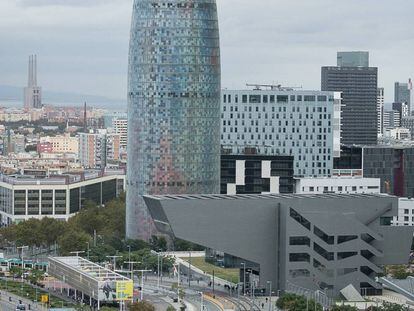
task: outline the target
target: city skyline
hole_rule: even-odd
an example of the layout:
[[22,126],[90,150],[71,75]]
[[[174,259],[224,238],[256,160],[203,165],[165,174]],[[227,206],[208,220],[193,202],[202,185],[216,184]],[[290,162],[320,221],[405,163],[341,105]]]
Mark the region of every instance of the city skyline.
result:
[[[327,0],[318,0],[308,4],[301,1],[296,3],[259,1],[252,6],[249,1],[219,0],[218,4],[221,32],[223,88],[244,89],[246,83],[279,83],[290,86],[303,85],[304,89],[320,89],[320,67],[324,65],[335,65],[337,50],[365,50],[370,52],[372,66],[379,66],[379,86],[384,87],[386,102],[393,102],[393,86],[395,81],[406,82],[414,72],[404,64],[409,60],[409,30],[412,26],[408,13],[414,4],[401,1],[390,3],[383,1],[369,1],[362,4],[357,1],[352,1],[332,7]],[[9,43],[0,47],[0,68],[4,74],[0,78],[0,84],[23,86],[26,81],[26,56],[35,52],[39,57],[39,81],[46,90],[74,92],[99,95],[126,100],[126,86],[127,58],[131,9],[131,0],[107,1],[72,1],[68,4],[61,1],[15,1],[5,0],[0,5],[1,22],[0,39]],[[346,19],[336,19],[338,11],[345,15]],[[291,19],[278,19],[287,14],[293,15]]]

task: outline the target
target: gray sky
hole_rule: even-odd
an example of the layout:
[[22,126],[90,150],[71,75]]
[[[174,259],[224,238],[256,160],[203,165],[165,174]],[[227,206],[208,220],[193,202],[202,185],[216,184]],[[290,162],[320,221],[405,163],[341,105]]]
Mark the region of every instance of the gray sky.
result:
[[[307,89],[320,89],[320,67],[324,65],[335,65],[337,50],[369,50],[371,54],[371,65],[379,67],[380,86],[386,87],[386,101],[393,101],[393,81],[405,81],[414,74],[413,52],[414,48],[413,17],[414,1],[407,0],[218,0],[221,34],[223,88],[244,88],[246,83],[279,83],[289,86],[302,86]],[[38,53],[39,81],[43,88],[52,91],[65,91],[106,96],[112,98],[125,98],[126,91],[127,59],[132,0],[0,0],[0,84],[22,86],[26,83],[28,54]]]

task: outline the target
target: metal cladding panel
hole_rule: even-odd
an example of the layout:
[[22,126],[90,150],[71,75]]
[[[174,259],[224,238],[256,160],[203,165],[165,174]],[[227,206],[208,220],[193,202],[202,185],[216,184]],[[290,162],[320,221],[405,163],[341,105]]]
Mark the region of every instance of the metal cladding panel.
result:
[[278,202],[267,200],[259,203],[255,199],[234,200],[230,199],[224,200],[218,199],[214,200],[202,199],[159,200],[146,197],[146,201],[157,225],[162,228],[156,218],[158,213],[158,204],[160,204],[176,237],[214,249],[220,250],[230,254],[261,265],[260,272],[276,280],[277,255],[278,239]]
[[[206,246],[260,264],[260,283],[263,287],[271,279],[276,289],[297,288],[303,287],[314,291],[330,287],[330,294],[336,297],[341,289],[351,284],[358,289],[368,284],[375,289],[380,289],[373,276],[381,270],[380,264],[407,263],[414,228],[382,226],[381,217],[389,218],[398,214],[398,197],[375,195],[346,195],[324,194],[322,195],[283,195],[187,196],[146,197],[146,201],[154,219],[161,218],[170,225],[176,237]],[[309,239],[306,244],[291,244],[290,238]],[[366,256],[363,252],[369,252],[373,256]],[[339,242],[340,235],[345,240]],[[165,214],[159,213],[160,207]],[[367,270],[375,272],[367,274]]]
[[402,264],[406,265],[409,261],[410,256],[410,252],[413,239],[414,227],[410,226],[399,226],[391,227],[385,226],[380,229],[380,231],[384,238],[383,241],[377,241],[372,244],[377,248],[383,250],[384,256],[375,258],[373,260],[376,264],[381,265],[398,265]]
[[191,1],[171,0],[134,0],[129,56],[128,97],[128,182],[126,224],[126,233],[129,238],[139,238],[148,241],[155,232],[153,223],[143,199],[144,194],[220,193],[220,103],[221,75],[218,18],[215,0],[195,0]]

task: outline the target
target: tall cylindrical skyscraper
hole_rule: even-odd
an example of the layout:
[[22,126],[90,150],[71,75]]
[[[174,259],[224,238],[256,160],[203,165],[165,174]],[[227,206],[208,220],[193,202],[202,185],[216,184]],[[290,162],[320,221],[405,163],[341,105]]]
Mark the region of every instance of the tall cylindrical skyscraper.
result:
[[204,194],[219,193],[220,165],[220,58],[218,20],[215,0],[134,0],[129,58],[128,105],[128,175],[126,231],[128,237],[148,240],[154,232],[152,220],[142,198],[144,194]]

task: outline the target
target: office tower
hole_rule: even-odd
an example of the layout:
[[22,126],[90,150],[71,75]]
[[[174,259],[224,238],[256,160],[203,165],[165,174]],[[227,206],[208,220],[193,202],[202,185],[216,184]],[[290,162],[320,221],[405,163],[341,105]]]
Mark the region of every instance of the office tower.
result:
[[41,87],[37,86],[37,56],[32,54],[29,58],[28,79],[28,86],[24,88],[24,109],[31,109],[36,108],[34,109],[42,108],[42,92]]
[[381,192],[391,194],[402,197],[414,197],[414,145],[404,145],[396,144],[394,145],[385,145],[366,147],[363,148],[363,170],[364,177],[379,178],[381,179]]
[[399,112],[400,118],[401,119],[405,117],[411,116],[410,115],[410,109],[408,103],[404,102],[397,102],[392,104],[392,109]]
[[322,67],[322,85],[321,87],[323,91],[339,91],[343,92],[342,118],[342,128],[341,143],[345,145],[360,144],[377,144],[378,121],[377,108],[377,94],[378,90],[377,81],[378,68],[363,66],[356,66],[346,67],[340,65],[367,65],[367,59],[360,62],[344,61],[340,61],[338,53],[338,66]]
[[128,237],[149,240],[155,228],[142,197],[146,194],[213,193],[219,193],[220,187],[220,54],[217,10],[215,0],[195,0],[188,2],[153,0],[134,0],[129,59],[128,108],[128,181],[126,231]]
[[350,52],[338,52],[337,55],[337,66],[340,67],[369,67],[369,52],[361,51],[354,51]]
[[297,91],[290,89],[275,88],[268,90],[222,90],[222,113],[221,142],[223,146],[232,148],[234,153],[239,153],[247,147],[256,147],[259,153],[267,155],[289,155],[294,157],[294,176],[328,176],[332,174],[334,157],[339,157],[340,149],[341,115],[340,117],[341,94],[336,92],[306,91]]
[[414,116],[410,116],[402,118],[401,123],[401,127],[404,128],[409,129],[411,134],[411,139],[414,139]]
[[384,119],[384,107],[385,99],[384,92],[384,88],[378,88],[377,99],[377,133],[378,135],[382,135],[383,133],[384,123],[383,125]]
[[395,82],[394,89],[394,102],[397,103],[406,103],[411,115],[411,93],[412,85],[410,80],[409,83],[405,83]]
[[384,111],[383,124],[383,131],[384,133],[386,129],[396,128],[401,126],[401,121],[400,112],[396,110],[391,110],[389,111]]

